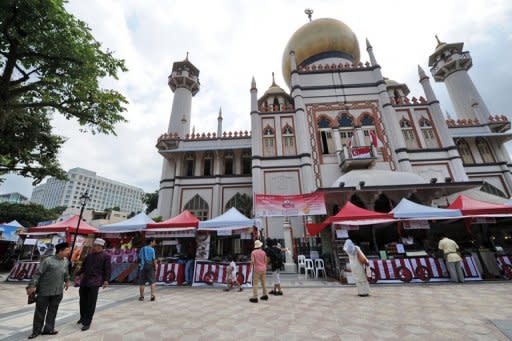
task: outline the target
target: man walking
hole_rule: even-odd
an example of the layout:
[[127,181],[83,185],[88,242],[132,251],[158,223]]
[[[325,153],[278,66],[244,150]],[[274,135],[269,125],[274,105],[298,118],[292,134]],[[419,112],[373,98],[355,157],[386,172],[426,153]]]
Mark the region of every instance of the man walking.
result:
[[80,287],[79,291],[80,301],[80,319],[77,323],[83,325],[81,330],[85,331],[89,329],[92,321],[96,306],[99,288],[102,287],[107,288],[111,273],[111,257],[104,252],[105,240],[98,238],[94,240],[92,252],[86,256],[80,269],[77,274],[80,276]]
[[443,234],[441,234],[441,240],[439,241],[438,248],[443,251],[446,264],[448,271],[450,275],[451,281],[455,282],[464,283],[464,274],[461,265],[462,258],[460,256],[458,252],[459,248],[458,244],[454,241],[448,238]]
[[140,294],[139,301],[144,301],[144,294],[145,284],[148,283],[150,284],[151,292],[151,301],[155,301],[155,296],[156,284],[155,273],[157,265],[154,247],[156,245],[156,241],[150,237],[146,243],[147,245],[142,248],[139,253],[140,266],[139,277],[139,288]]
[[70,249],[68,243],[61,243],[56,245],[56,254],[43,260],[40,264],[38,269],[27,287],[27,295],[33,295],[37,292],[36,304],[33,322],[33,327],[32,334],[27,338],[32,339],[40,335],[54,335],[58,333],[54,328],[58,308],[63,296],[63,288],[68,289],[69,285],[68,260]]

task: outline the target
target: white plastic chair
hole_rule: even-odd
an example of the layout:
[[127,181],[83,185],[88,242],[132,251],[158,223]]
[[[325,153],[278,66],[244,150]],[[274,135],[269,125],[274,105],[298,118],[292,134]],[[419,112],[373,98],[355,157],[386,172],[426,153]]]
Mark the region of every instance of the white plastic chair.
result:
[[301,270],[302,268],[305,269],[306,267],[305,260],[306,262],[306,257],[303,255],[298,255],[297,259],[298,261],[298,272],[299,276],[301,274]]
[[326,273],[323,259],[322,259],[318,258],[320,259],[315,259],[314,263],[315,267],[315,278],[318,278],[319,276],[319,272],[321,271],[324,278],[326,278]]
[[314,265],[313,260],[308,258],[308,259],[305,260],[305,276],[306,280],[308,276],[308,271],[310,274],[312,278],[313,276],[315,271],[314,269]]

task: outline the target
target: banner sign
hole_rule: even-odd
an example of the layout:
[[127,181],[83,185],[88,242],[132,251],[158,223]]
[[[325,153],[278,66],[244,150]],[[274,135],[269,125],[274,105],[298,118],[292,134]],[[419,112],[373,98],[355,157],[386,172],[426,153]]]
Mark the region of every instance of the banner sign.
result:
[[207,232],[201,232],[199,231],[196,235],[196,240],[197,246],[196,251],[196,255],[195,259],[200,260],[206,260],[209,258],[210,244],[210,234]]
[[294,216],[321,215],[326,215],[326,210],[324,194],[316,192],[315,193],[296,195],[269,195],[255,194],[255,217],[271,217]]
[[352,147],[351,150],[351,155],[353,159],[371,158],[371,147],[367,146],[363,147]]
[[402,221],[402,222],[404,229],[430,229],[430,228],[428,220],[412,220],[410,221]]

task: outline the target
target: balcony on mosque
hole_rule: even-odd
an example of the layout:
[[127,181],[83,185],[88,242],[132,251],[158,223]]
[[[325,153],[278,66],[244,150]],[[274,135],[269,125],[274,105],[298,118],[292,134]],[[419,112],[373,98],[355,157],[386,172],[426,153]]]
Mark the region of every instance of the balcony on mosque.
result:
[[345,172],[356,169],[368,169],[374,166],[377,159],[377,142],[372,142],[377,138],[374,131],[369,131],[368,137],[364,134],[367,132],[360,128],[356,128],[353,135],[348,139],[348,143],[343,145],[341,150],[338,152],[339,158],[339,166],[342,172]]
[[251,134],[247,130],[243,131],[224,131],[201,133],[196,133],[194,128],[191,133],[187,133],[184,137],[180,137],[177,133],[164,133],[158,138],[156,146],[160,153],[173,152],[180,152],[186,150],[204,150],[218,148],[224,148],[231,147],[234,145],[244,147],[250,146],[250,142]]

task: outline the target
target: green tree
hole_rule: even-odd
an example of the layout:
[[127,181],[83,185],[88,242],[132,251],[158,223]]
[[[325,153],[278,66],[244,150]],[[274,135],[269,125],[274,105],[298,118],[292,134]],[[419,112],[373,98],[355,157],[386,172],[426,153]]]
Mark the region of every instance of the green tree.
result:
[[58,113],[69,119],[77,119],[82,131],[94,133],[116,134],[114,128],[117,123],[126,121],[121,114],[126,110],[127,99],[115,90],[100,88],[99,81],[103,78],[109,77],[117,79],[118,72],[127,70],[123,60],[116,59],[110,50],[104,51],[95,39],[86,23],[76,18],[65,10],[62,0],[0,0],[0,175],[11,171],[34,179],[34,185],[40,182],[47,176],[54,176],[61,179],[66,177],[57,159],[59,149],[66,139],[52,133],[51,119],[52,115]]
[[42,221],[55,220],[61,215],[54,209],[45,209],[42,205],[36,204],[24,204],[4,203],[0,203],[0,222],[8,222],[13,220],[17,220],[21,224],[26,227],[30,227],[37,226],[38,223]]
[[145,193],[142,199],[143,202],[146,206],[146,214],[148,214],[152,211],[157,208],[158,204],[158,200],[159,192],[157,189],[155,192],[147,193]]
[[132,211],[127,217],[128,219],[133,217],[137,214],[136,213]]

